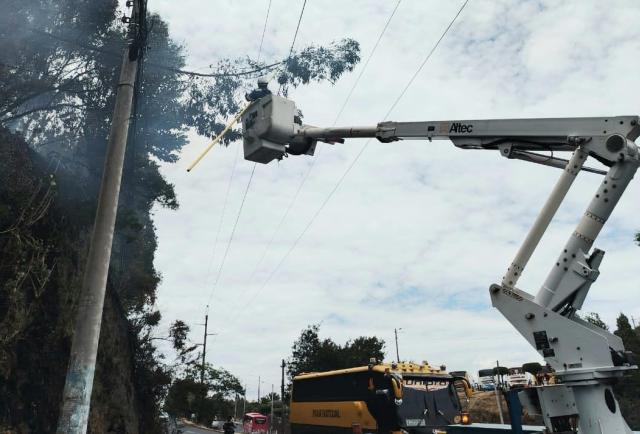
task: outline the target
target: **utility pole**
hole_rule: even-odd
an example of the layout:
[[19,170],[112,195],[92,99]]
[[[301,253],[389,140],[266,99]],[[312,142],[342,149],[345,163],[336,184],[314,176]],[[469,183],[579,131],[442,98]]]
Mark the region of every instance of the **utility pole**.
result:
[[395,340],[396,350],[397,362],[400,363],[399,353],[398,338],[398,330],[402,330],[402,328],[397,329],[395,328],[394,327]]
[[205,323],[203,324],[197,324],[200,325],[204,325],[203,348],[202,356],[201,377],[201,384],[204,384],[205,362],[206,360],[206,353],[207,337],[210,336],[216,335],[216,333],[208,333],[208,314],[205,314]]
[[274,411],[274,386],[272,383],[271,392],[271,400],[270,419],[270,432],[273,433],[273,429]]
[[243,414],[242,412],[243,419],[246,412],[246,382],[244,386],[243,404]]
[[237,410],[238,398],[238,394],[236,391],[235,395],[234,406],[234,419],[237,419]]
[[261,378],[259,375],[258,380],[258,385],[257,398],[258,406],[260,406],[260,390]]
[[127,6],[132,6],[132,16],[122,20],[130,24],[128,31],[129,45],[124,51],[118,84],[112,123],[108,139],[105,162],[91,240],[85,268],[76,318],[74,326],[71,349],[57,430],[61,434],[85,434],[87,429],[105,295],[122,174],[138,64],[144,47],[146,27],[146,0],[132,0],[127,2]]
[[281,368],[281,413],[279,426],[278,430],[281,434],[284,433],[284,426],[286,418],[287,408],[284,398],[285,388],[285,368],[286,364],[284,359],[282,359]]
[[285,361],[286,360],[282,359],[281,368],[281,398],[283,410],[284,410],[284,399],[285,379]]

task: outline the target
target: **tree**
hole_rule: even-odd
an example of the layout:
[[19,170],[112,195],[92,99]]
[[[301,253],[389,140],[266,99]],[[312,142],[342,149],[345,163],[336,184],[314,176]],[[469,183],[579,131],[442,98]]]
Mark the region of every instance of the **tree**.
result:
[[287,374],[290,379],[303,372],[318,372],[360,366],[368,364],[370,359],[383,360],[384,356],[384,341],[374,337],[366,337],[362,336],[346,342],[344,346],[339,345],[329,338],[322,340],[318,336],[319,324],[308,325],[302,332],[300,336],[294,343],[292,347],[292,354],[287,363]]
[[375,337],[367,337],[361,336],[352,341],[348,341],[344,347],[344,351],[346,354],[346,362],[347,366],[360,366],[368,364],[372,357],[381,362],[384,358],[384,348],[385,342]]
[[595,312],[590,312],[592,313],[589,313],[584,316],[584,320],[592,324],[605,330],[609,330],[609,328],[607,324],[600,318],[599,314]]
[[171,385],[165,401],[164,408],[169,414],[181,417],[190,417],[195,414],[199,422],[209,424],[216,418],[225,418],[233,414],[233,401],[237,395],[245,395],[239,379],[229,372],[222,368],[214,368],[211,364],[205,363],[205,383],[200,383],[200,371],[201,365],[193,364],[183,372],[182,376]]
[[635,330],[630,323],[628,318],[625,314],[621,313],[616,321],[617,327],[616,331],[614,333],[622,339],[625,346],[626,350],[634,353],[640,355],[640,337],[637,326]]
[[[49,208],[60,209],[60,223],[40,226],[31,238],[6,236],[0,239],[0,263],[15,264],[3,281],[8,284],[16,280],[37,286],[35,294],[51,294],[50,307],[38,296],[17,292],[18,302],[0,306],[0,329],[9,328],[0,351],[0,376],[12,397],[9,409],[0,411],[0,424],[19,409],[32,409],[41,418],[54,419],[58,409],[55,400],[41,398],[43,393],[23,393],[43,384],[53,396],[61,392],[65,368],[55,369],[58,378],[50,379],[43,373],[35,375],[14,359],[3,364],[5,347],[10,355],[25,341],[36,347],[47,344],[59,350],[61,360],[68,349],[68,324],[77,300],[77,283],[68,276],[77,271],[67,264],[79,264],[90,233],[111,119],[123,47],[126,43],[126,27],[121,23],[117,0],[35,0],[31,1],[5,0],[0,20],[0,142],[13,141],[18,134],[26,140],[22,143],[53,177],[23,193],[32,198],[34,215],[40,223]],[[152,213],[154,205],[176,210],[178,203],[173,186],[160,174],[160,164],[176,162],[191,129],[209,137],[217,134],[245,102],[242,96],[260,75],[273,74],[285,93],[296,87],[315,81],[335,81],[359,62],[359,45],[348,38],[323,47],[313,46],[294,51],[289,58],[259,63],[245,56],[214,61],[214,74],[206,77],[184,71],[185,49],[171,39],[168,26],[159,15],[147,16],[147,44],[138,78],[108,283],[108,293],[115,293],[122,318],[131,332],[136,394],[140,407],[140,432],[151,432],[173,375],[190,365],[194,346],[187,343],[185,324],[175,324],[167,337],[154,335],[161,314],[154,307],[161,274],[153,267],[157,243]],[[179,355],[180,370],[165,361],[155,346],[155,339],[170,339]],[[20,216],[5,206],[14,200],[0,200],[0,231],[12,226]],[[52,314],[45,328],[39,326],[38,315],[24,315],[45,309]],[[45,353],[32,355],[34,367],[51,363]],[[219,372],[218,390],[237,387],[227,383],[228,376]],[[241,136],[236,129],[223,140],[226,146]],[[5,192],[17,197],[8,182],[0,186],[0,198]],[[33,422],[40,427],[56,423],[49,420]],[[116,360],[120,354],[108,354]]]
[[[614,391],[618,399],[622,412],[631,428],[635,430],[640,429],[640,413],[638,410],[640,407],[640,374],[637,370],[628,374],[619,381],[614,387]],[[633,328],[629,322],[628,317],[621,313],[616,322],[617,328],[614,333],[622,339],[626,350],[631,351],[638,357],[640,354],[640,327]]]

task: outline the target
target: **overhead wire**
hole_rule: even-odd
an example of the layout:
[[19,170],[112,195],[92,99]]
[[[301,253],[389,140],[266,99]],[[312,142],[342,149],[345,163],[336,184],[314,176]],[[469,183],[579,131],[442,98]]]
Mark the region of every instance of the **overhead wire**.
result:
[[294,35],[290,48],[288,58],[291,57],[295,44],[300,27],[302,18],[304,13],[307,1],[308,0],[304,0],[303,5],[300,12],[298,21]]
[[[250,75],[267,70],[271,70],[285,63],[286,59],[258,67],[246,70],[228,72],[208,73],[202,73],[183,69],[148,61],[146,63],[147,67],[166,70],[184,75],[200,77],[229,77]],[[116,57],[121,57],[121,53],[84,43],[74,39],[50,32],[28,27],[29,31],[54,39],[72,44],[84,49],[101,53]]]
[[[286,220],[294,206],[298,198],[303,187],[308,179],[311,172],[317,160],[313,158],[296,191],[290,202],[272,234],[260,258],[250,276],[250,282],[254,278],[272,245],[275,240],[277,234]],[[358,85],[377,49],[380,43],[399,7],[402,0],[398,0],[390,15],[388,17],[383,27],[359,74],[350,89],[334,121],[333,125],[335,126],[341,116],[351,97],[355,89]],[[293,249],[291,247],[285,256],[285,260]],[[300,240],[296,239],[294,242],[294,248]],[[275,267],[279,269],[283,260]],[[272,276],[270,274],[267,280],[270,280]],[[262,286],[257,292],[261,292]]]
[[[241,202],[227,245],[214,282],[211,288],[206,306],[207,312],[216,288],[223,271],[226,261],[240,218],[253,177],[256,169],[257,163],[254,163],[249,179],[245,188]],[[262,52],[264,38],[268,21],[269,14],[271,7],[272,0],[269,0],[268,6],[264,23],[258,55],[258,62]],[[237,153],[236,155],[236,161],[237,159]],[[218,230],[219,233],[220,228]]]
[[254,163],[249,179],[245,188],[239,209],[232,229],[231,234],[226,247],[216,278],[212,286],[207,303],[207,307],[210,304],[216,288],[223,271],[230,248],[233,241],[234,237],[246,199],[255,171],[257,164],[258,163]]
[[[312,225],[343,182],[349,173],[357,163],[373,139],[368,139],[358,152],[319,207],[315,212],[307,224],[281,259],[276,266],[269,274],[258,290],[244,305],[250,304],[267,285],[280,269]],[[433,46],[415,72],[404,87],[383,118],[386,120],[406,93],[406,92],[434,53],[442,41],[467,5],[470,0],[465,0],[460,7],[439,38]]]
[[[253,278],[264,260],[277,234],[283,225],[289,215],[297,200],[301,191],[307,180],[317,160],[313,159],[309,165],[292,199],[289,203],[284,213],[276,227],[264,250],[262,255],[250,276]],[[386,21],[383,27],[359,74],[351,87],[349,92],[343,103],[339,112],[334,121],[334,127],[348,103],[350,98],[360,81],[379,45],[402,0],[398,0],[395,6]]]
[[[268,243],[267,247],[263,252],[262,256],[251,274],[252,279],[259,268],[259,266],[265,258],[269,248],[275,239],[275,236],[286,219],[294,204],[305,182],[309,175],[310,171],[309,169],[306,174],[305,174],[301,183],[297,189],[293,199],[290,203],[272,235]],[[289,49],[289,53],[287,57],[287,60],[291,57],[299,32],[301,26],[301,22],[305,11],[307,0],[304,0],[298,19],[295,32]],[[262,39],[263,39],[271,3],[270,1],[265,20],[265,25],[263,31]],[[278,94],[283,89],[281,84]],[[262,42],[261,40],[260,49],[260,53],[262,49]],[[315,164],[312,162],[311,167]],[[285,59],[283,64],[287,61]],[[256,163],[254,163],[254,169],[255,167]]]
[[[238,157],[240,148],[237,146],[232,167],[228,181],[222,209],[214,241],[211,257],[209,262],[205,279],[205,283],[208,282],[210,274],[212,269],[219,240],[221,230],[226,212],[229,195],[237,164]],[[208,302],[206,308],[208,312]]]
[[267,11],[265,19],[261,38],[258,55],[257,58],[257,62],[259,62],[261,56],[263,45],[265,35],[269,16],[270,11],[272,2],[272,0],[269,0]]
[[[289,51],[287,58],[283,62],[282,66],[286,66],[287,61],[288,62],[292,55],[295,44],[299,31],[302,19],[306,8],[307,0],[304,0],[298,19],[297,25]],[[284,85],[282,82],[279,87],[278,94],[282,93]],[[277,73],[277,69],[276,71],[271,78]]]
[[359,83],[367,67],[379,45],[391,21],[399,7],[402,0],[398,0],[395,6],[387,20],[374,45],[360,72],[349,91],[343,103],[338,112],[334,121],[333,125],[334,127],[337,123],[348,103],[355,89]]

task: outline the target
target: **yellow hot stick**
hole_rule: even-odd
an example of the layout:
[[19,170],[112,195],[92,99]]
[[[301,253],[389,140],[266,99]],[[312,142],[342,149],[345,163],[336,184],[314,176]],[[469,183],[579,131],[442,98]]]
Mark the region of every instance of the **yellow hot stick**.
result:
[[212,141],[196,160],[186,169],[189,173],[204,157],[225,135],[241,117],[252,104],[248,104],[238,113],[218,136],[212,140]]

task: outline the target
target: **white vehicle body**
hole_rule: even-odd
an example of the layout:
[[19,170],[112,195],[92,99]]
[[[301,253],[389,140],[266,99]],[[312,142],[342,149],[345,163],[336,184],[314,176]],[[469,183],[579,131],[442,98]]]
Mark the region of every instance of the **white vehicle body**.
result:
[[529,383],[529,379],[527,378],[527,374],[523,371],[521,367],[516,367],[514,368],[509,368],[509,372],[507,382],[509,387],[513,389],[514,388],[520,388],[527,387]]

